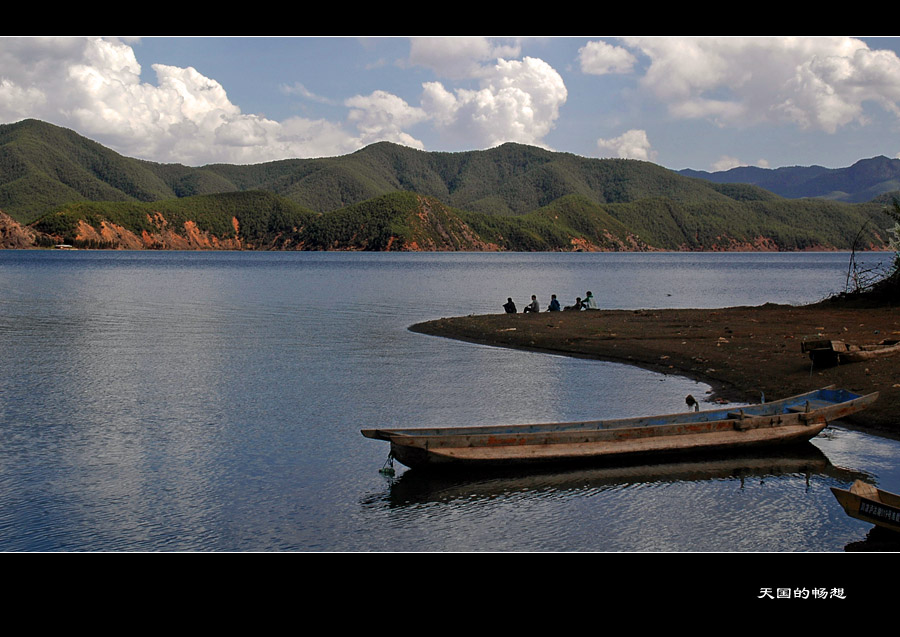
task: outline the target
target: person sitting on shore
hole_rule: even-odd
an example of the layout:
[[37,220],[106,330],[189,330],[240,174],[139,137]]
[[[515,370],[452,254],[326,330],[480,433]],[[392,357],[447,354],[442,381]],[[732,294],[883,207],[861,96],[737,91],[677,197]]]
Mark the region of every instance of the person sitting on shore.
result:
[[560,311],[561,307],[559,302],[555,294],[551,294],[551,301],[548,308],[548,311]]
[[539,312],[539,305],[535,295],[532,295],[532,299],[531,303],[524,308],[523,312],[526,313],[532,312],[536,313]]
[[503,307],[506,313],[517,313],[517,310],[516,306],[511,298],[508,298],[507,303],[504,304]]
[[584,309],[593,310],[599,309],[597,304],[593,296],[591,291],[586,291],[586,298],[582,302],[582,306]]
[[563,309],[566,311],[578,311],[582,309],[582,301],[581,297],[577,297],[574,305],[570,306],[567,306]]

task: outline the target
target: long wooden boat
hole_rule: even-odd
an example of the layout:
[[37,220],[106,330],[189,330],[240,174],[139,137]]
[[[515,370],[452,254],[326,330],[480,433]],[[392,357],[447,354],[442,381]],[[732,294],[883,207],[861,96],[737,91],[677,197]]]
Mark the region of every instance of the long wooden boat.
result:
[[802,442],[813,438],[830,422],[864,409],[877,399],[878,394],[858,395],[845,390],[827,387],[790,398],[757,405],[647,417],[552,424],[540,424],[390,429],[364,429],[360,432],[366,437],[391,442],[391,457],[409,467],[437,467],[459,465],[489,466],[522,463],[550,463],[563,461],[617,459],[660,454],[705,452],[717,450],[736,450],[768,445]]
[[831,490],[847,514],[854,518],[900,533],[900,496],[877,488],[872,485],[857,479],[848,490],[832,487]]

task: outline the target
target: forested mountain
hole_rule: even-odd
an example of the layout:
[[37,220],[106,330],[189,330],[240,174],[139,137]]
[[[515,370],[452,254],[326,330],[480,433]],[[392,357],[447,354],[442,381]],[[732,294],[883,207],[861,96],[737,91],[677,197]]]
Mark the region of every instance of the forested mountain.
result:
[[[329,212],[392,192],[406,191],[436,198],[450,206],[490,214],[524,214],[566,195],[580,194],[597,203],[622,203],[648,197],[665,197],[680,202],[729,198],[719,185],[686,179],[669,170],[650,163],[631,160],[597,160],[510,143],[489,150],[457,153],[429,153],[385,142],[374,144],[349,155],[331,158],[286,160],[254,165],[211,165],[197,168],[129,159],[71,131],[34,120],[0,126],[0,209],[25,224],[61,204],[77,201],[150,201],[235,191],[261,190],[278,194],[316,212]],[[771,194],[747,187],[746,198],[771,198]]]
[[[632,160],[593,159],[511,143],[488,150],[454,153],[426,152],[381,142],[342,157],[286,160],[247,166],[217,164],[200,167],[153,163],[124,157],[74,132],[32,119],[0,127],[0,210],[7,215],[0,225],[0,244],[4,226],[29,225],[35,244],[72,243],[93,247],[261,249],[476,250],[696,250],[776,249],[783,250],[848,248],[863,228],[861,247],[884,247],[887,220],[883,203],[852,204],[822,200],[789,200],[753,184],[721,183],[685,176],[651,163]],[[24,233],[13,230],[17,248]]]

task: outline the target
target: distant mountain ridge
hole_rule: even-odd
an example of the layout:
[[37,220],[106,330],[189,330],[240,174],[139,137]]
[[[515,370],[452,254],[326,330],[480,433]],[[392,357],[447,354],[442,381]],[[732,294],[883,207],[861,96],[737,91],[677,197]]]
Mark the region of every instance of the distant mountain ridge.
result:
[[594,159],[511,143],[487,150],[454,153],[425,152],[382,141],[341,157],[283,160],[247,166],[219,164],[197,167],[149,162],[125,157],[70,130],[32,119],[0,127],[0,248],[4,236],[12,237],[5,246],[42,245],[70,243],[87,247],[149,249],[460,250],[777,250],[848,249],[862,228],[860,248],[884,248],[888,223],[881,202],[854,204],[816,199],[790,200],[752,183],[722,183],[683,175],[648,162],[619,159]]
[[687,169],[678,171],[681,175],[707,180],[714,183],[741,183],[757,186],[786,198],[818,198],[855,203],[869,202],[886,193],[900,191],[900,159],[890,159],[884,156],[861,160],[846,168],[830,169],[821,166],[799,167],[785,167],[774,169],[745,166],[718,172],[707,172]]

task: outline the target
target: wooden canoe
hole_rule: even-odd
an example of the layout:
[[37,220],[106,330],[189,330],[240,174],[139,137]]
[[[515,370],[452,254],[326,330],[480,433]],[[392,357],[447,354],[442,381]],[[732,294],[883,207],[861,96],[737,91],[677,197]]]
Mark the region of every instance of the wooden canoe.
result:
[[819,339],[804,341],[801,345],[801,351],[808,354],[815,365],[824,366],[864,361],[872,359],[900,354],[900,341],[893,339],[884,340],[876,344],[858,345],[838,340]]
[[900,496],[877,488],[860,480],[856,480],[849,490],[832,487],[831,490],[847,514],[854,518],[900,533]]
[[391,442],[391,457],[409,467],[435,467],[459,465],[491,466],[524,463],[552,463],[565,461],[615,459],[662,454],[705,452],[719,450],[740,450],[754,447],[807,441],[821,432],[829,422],[862,410],[877,399],[878,392],[862,396],[845,390],[828,387],[787,399],[739,408],[730,408],[646,417],[551,424],[541,424],[389,429],[365,429],[360,432],[366,437]]

